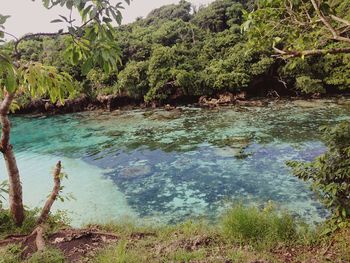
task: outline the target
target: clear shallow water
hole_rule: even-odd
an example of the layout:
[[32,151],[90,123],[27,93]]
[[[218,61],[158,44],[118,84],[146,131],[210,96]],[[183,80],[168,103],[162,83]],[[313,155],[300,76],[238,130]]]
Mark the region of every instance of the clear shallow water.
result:
[[[69,176],[69,180],[64,182],[66,193],[72,193],[76,199],[55,204],[55,209],[65,209],[76,225],[129,218],[171,223],[198,216],[215,218],[234,201],[257,204],[262,204],[271,200],[296,215],[311,223],[320,221],[326,216],[326,212],[316,200],[306,184],[293,177],[285,164],[286,160],[297,159],[310,160],[325,150],[320,138],[318,128],[322,125],[350,119],[350,104],[339,105],[330,102],[314,103],[297,103],[275,104],[262,108],[226,108],[219,110],[191,109],[186,107],[181,111],[166,112],[161,110],[149,111],[93,112],[47,117],[12,117],[13,125],[12,142],[15,148],[23,180],[25,204],[31,207],[41,206],[52,187],[50,172],[58,159],[62,160],[66,172]],[[4,179],[4,166],[1,162],[0,180]]]

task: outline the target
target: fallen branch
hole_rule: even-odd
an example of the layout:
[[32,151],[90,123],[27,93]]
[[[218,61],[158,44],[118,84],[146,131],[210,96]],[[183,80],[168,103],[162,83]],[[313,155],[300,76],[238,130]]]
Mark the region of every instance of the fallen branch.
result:
[[57,163],[53,173],[54,181],[54,186],[52,191],[42,210],[41,214],[38,219],[37,222],[38,225],[40,225],[46,221],[51,210],[51,208],[57,197],[58,196],[61,189],[61,180],[60,176],[61,172],[61,161],[57,161],[59,162]]

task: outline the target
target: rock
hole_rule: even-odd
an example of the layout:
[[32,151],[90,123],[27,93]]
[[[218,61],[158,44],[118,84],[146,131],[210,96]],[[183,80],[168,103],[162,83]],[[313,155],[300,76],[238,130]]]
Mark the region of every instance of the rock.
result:
[[174,106],[169,105],[171,104],[166,104],[164,107],[164,108],[166,111],[170,111],[176,109],[176,107]]
[[235,100],[235,98],[233,94],[229,92],[225,92],[225,93],[219,95],[218,104],[230,104],[234,102]]
[[124,168],[120,171],[120,175],[124,177],[134,177],[145,176],[151,173],[152,168],[148,165],[134,165],[136,166],[131,166]]
[[207,96],[201,96],[199,99],[198,103],[201,105],[203,105],[207,103]]
[[224,147],[215,149],[214,153],[216,156],[223,157],[232,157],[239,156],[241,153],[241,149],[239,148],[233,148],[231,147],[228,146]]
[[246,100],[248,101],[240,100],[236,100],[236,104],[242,106],[261,107],[266,106],[269,104],[265,101],[259,100]]
[[314,108],[322,106],[323,103],[319,101],[317,102],[318,101],[304,100],[297,100],[293,101],[294,102],[292,103],[296,106],[304,108]]
[[45,106],[45,110],[48,111],[50,111],[53,107],[53,105],[51,103],[47,102],[46,101],[44,108]]
[[320,99],[322,95],[321,93],[315,93],[311,95],[311,98],[316,99]]
[[234,96],[234,99],[237,100],[246,100],[247,98],[247,93],[244,91],[243,91],[239,93]]
[[205,96],[203,96],[199,98],[199,102],[200,106],[209,107],[209,108],[213,108],[217,107],[221,105],[227,105],[231,104],[235,102],[235,98],[233,94],[229,92],[224,92],[226,93],[219,94],[217,98],[212,98]]
[[199,105],[203,107],[215,108],[216,107],[219,105],[219,100],[214,98],[208,98],[207,96],[204,96],[200,97],[199,101]]
[[167,120],[176,119],[180,117],[182,112],[182,110],[180,109],[175,109],[173,110],[164,111],[158,112],[153,112],[155,113],[148,115],[154,120]]

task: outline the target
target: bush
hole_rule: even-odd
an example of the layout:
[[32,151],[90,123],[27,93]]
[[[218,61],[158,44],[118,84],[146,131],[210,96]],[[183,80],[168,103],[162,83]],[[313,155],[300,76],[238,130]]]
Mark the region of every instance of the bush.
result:
[[223,216],[221,224],[222,225],[223,235],[231,241],[235,242],[248,244],[259,247],[267,247],[275,245],[280,242],[287,243],[295,241],[297,236],[297,226],[293,218],[289,215],[285,213],[281,214],[278,214],[273,206],[268,205],[265,209],[261,210],[255,207],[245,207],[241,204],[237,204]]
[[[13,234],[28,234],[32,232],[36,226],[36,222],[38,217],[39,209],[27,210],[25,212],[25,219],[21,227],[17,227],[12,218],[10,214],[9,210],[2,209],[0,208],[0,239],[8,235]],[[56,213],[50,214],[47,220],[46,224],[47,228],[47,232],[50,233],[68,225],[69,221],[66,215],[63,211],[57,211]]]
[[37,211],[25,211],[26,214],[25,219],[21,227],[17,227],[15,223],[13,221],[9,211],[7,210],[1,210],[0,208],[0,238],[7,236],[7,235],[16,233],[19,234],[27,234],[31,232],[34,228],[36,224],[36,217]]
[[310,78],[309,76],[301,76],[296,78],[296,83],[295,85],[297,89],[307,94],[316,93],[324,93],[326,92],[324,88],[321,80],[317,79]]
[[345,223],[350,216],[350,122],[344,122],[332,127],[325,127],[321,130],[324,132],[323,138],[329,150],[311,162],[305,162],[291,161],[286,163],[293,168],[294,175],[306,181],[311,181],[312,185],[312,189],[316,192],[327,208],[331,209],[333,217],[338,225],[347,225]]

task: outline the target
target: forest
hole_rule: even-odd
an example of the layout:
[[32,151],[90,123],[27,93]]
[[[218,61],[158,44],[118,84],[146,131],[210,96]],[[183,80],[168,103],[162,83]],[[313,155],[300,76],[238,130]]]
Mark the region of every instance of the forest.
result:
[[[199,97],[204,96],[216,97],[226,92],[235,94],[245,92],[250,97],[266,97],[295,96],[318,97],[324,94],[339,94],[346,93],[350,90],[349,67],[350,56],[347,52],[331,55],[317,54],[313,56],[300,56],[289,60],[276,55],[272,47],[279,46],[289,48],[291,43],[301,50],[322,47],[335,49],[344,47],[348,43],[336,43],[320,38],[325,35],[324,28],[309,28],[294,31],[292,21],[279,31],[265,29],[275,26],[276,22],[268,17],[277,17],[282,15],[272,13],[266,8],[265,14],[260,11],[255,14],[256,25],[248,31],[252,14],[249,12],[255,8],[254,1],[217,0],[205,7],[192,7],[191,3],[186,1],[164,6],[154,10],[144,18],[140,18],[133,23],[118,27],[113,37],[118,45],[114,52],[120,57],[115,68],[95,66],[91,70],[91,61],[84,61],[79,47],[68,48],[71,36],[45,37],[40,36],[35,39],[21,41],[17,47],[22,61],[35,61],[55,67],[70,74],[76,82],[75,93],[70,95],[77,97],[84,95],[93,101],[100,96],[111,95],[131,101],[160,104],[167,102],[197,102]],[[331,1],[334,12],[340,17],[349,17],[349,3],[345,1]],[[21,95],[19,103],[25,105],[30,98]],[[99,59],[109,56],[101,52]]]

